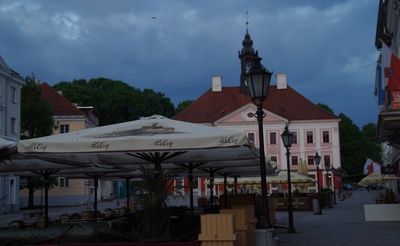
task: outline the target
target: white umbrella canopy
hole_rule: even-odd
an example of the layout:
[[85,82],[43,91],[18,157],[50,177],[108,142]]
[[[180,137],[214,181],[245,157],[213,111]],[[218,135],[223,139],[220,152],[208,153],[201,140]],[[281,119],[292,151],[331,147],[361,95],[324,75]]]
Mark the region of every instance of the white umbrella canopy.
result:
[[3,138],[0,138],[0,150],[7,149],[12,149],[16,150],[17,148],[17,143],[15,141],[11,141]]
[[[314,179],[310,177],[303,175],[300,174],[296,172],[290,172],[290,175],[291,183],[314,183],[318,182]],[[280,171],[277,176],[268,176],[267,179],[267,183],[277,184],[288,183],[287,175],[287,171]]]
[[155,152],[195,150],[200,150],[218,148],[227,148],[238,147],[249,144],[246,134],[239,132],[196,124],[173,120],[157,115],[151,117],[143,118],[139,120],[70,132],[63,134],[53,135],[45,137],[18,141],[18,149],[21,153],[30,154],[84,154],[132,152]]
[[359,183],[363,185],[378,184],[390,182],[388,181],[392,180],[399,180],[399,177],[394,176],[396,175],[386,174],[382,174],[378,172],[374,172],[360,180],[360,182]]
[[10,158],[6,160],[3,160],[3,164],[0,168],[0,173],[12,172],[16,175],[23,176],[22,174],[29,172],[33,172],[45,170],[57,170],[72,169],[83,168],[87,166],[83,165],[68,163],[53,162],[27,156],[18,153],[10,156]]
[[10,159],[10,156],[15,154],[16,152],[17,154],[17,140],[13,141],[0,137],[0,167],[1,169],[1,165],[5,165],[6,163],[5,161]]
[[89,164],[115,166],[129,165],[133,166],[147,164],[152,164],[158,172],[171,163],[193,163],[217,161],[258,159],[258,154],[253,145],[248,139],[245,133],[236,131],[173,120],[157,115],[134,121],[77,131],[45,137],[20,141],[18,145],[18,151],[27,155],[33,155],[38,158],[50,161],[64,161],[77,164]]
[[157,115],[149,117],[134,121],[66,133],[33,139],[21,140],[18,145],[18,151],[27,155],[33,155],[41,159],[52,161],[64,161],[69,163],[82,164],[122,165],[153,164],[161,169],[161,163],[192,162],[201,162],[258,159],[258,154],[252,143],[248,141],[246,133],[173,120]]

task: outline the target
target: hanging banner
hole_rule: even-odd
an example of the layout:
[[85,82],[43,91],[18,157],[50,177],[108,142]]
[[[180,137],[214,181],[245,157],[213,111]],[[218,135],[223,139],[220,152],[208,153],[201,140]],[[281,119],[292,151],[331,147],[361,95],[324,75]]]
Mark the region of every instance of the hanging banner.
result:
[[391,94],[391,99],[392,109],[395,110],[399,110],[400,108],[400,91],[392,91]]

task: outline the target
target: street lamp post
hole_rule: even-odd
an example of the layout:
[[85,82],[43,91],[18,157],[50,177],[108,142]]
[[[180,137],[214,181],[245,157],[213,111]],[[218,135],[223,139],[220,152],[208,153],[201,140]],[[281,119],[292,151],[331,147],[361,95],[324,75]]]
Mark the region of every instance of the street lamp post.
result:
[[[325,165],[326,177],[326,185],[327,187],[325,188],[329,188],[330,186],[331,179],[329,178],[328,180],[328,177],[330,177],[329,171],[330,169],[330,163],[329,161],[325,161]],[[328,182],[329,180],[329,184]]]
[[[326,188],[330,189],[332,180],[332,176],[329,172],[331,168],[330,162],[329,161],[325,161],[326,180]],[[328,208],[332,208],[332,203],[333,205],[334,198],[336,194],[335,193],[334,186],[333,189],[333,198],[330,192],[328,198]]]
[[317,169],[317,191],[318,205],[317,203],[318,210],[314,212],[316,213],[314,214],[322,214],[321,208],[320,206],[321,202],[320,195],[320,185],[319,170],[319,166],[321,159],[321,155],[320,157],[317,151],[314,157],[314,161]]
[[260,160],[261,182],[262,208],[262,228],[270,228],[272,227],[270,223],[268,205],[268,199],[266,179],[265,154],[264,146],[263,127],[263,119],[265,116],[262,105],[264,100],[266,100],[268,93],[270,81],[273,72],[269,72],[266,68],[262,66],[260,62],[261,58],[254,58],[254,65],[250,69],[245,75],[245,80],[247,84],[251,98],[254,103],[257,107],[257,111],[255,115],[258,121],[259,136]]
[[295,231],[293,223],[293,208],[292,201],[290,171],[290,158],[289,160],[290,154],[290,150],[293,140],[293,136],[294,134],[288,130],[288,124],[286,124],[285,129],[281,136],[283,141],[283,143],[286,149],[287,163],[287,169],[288,189],[288,214],[289,220],[288,233],[295,233]]

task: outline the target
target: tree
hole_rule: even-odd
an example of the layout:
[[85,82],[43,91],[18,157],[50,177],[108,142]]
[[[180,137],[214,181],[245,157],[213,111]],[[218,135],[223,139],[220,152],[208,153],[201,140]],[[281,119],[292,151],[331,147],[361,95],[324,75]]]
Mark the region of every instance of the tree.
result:
[[366,153],[369,153],[368,157],[376,161],[376,162],[380,162],[382,159],[382,147],[380,142],[378,141],[377,136],[377,126],[373,123],[367,123],[369,124],[363,126],[362,131],[363,135],[366,137],[367,143],[367,149],[365,149]]
[[183,102],[179,103],[176,109],[176,114],[177,114],[182,111],[186,108],[192,103],[195,101],[193,100],[184,100],[186,101],[181,101]]
[[327,111],[332,113],[333,115],[334,113],[334,112],[328,105],[320,103],[316,104],[323,109]]
[[[41,97],[41,89],[37,86],[34,75],[30,77],[25,77],[25,83],[21,90],[21,139],[41,137],[51,135],[55,127],[52,109],[50,103]],[[28,184],[25,188],[29,189],[28,207],[34,207],[34,201],[33,199],[35,190],[42,189],[44,185],[40,177],[28,177]],[[58,183],[56,178],[50,178],[49,188],[53,188]]]
[[[376,138],[377,130],[376,125],[372,123],[365,125],[361,132],[358,126],[354,124],[352,120],[344,114],[340,112],[339,116],[341,120],[339,124],[340,148],[341,160],[341,166],[348,176],[356,181],[363,176],[363,167],[367,157],[376,160],[381,160],[381,148],[379,143]],[[320,103],[316,104],[323,109],[333,114],[334,112],[328,105]]]
[[32,74],[32,77],[25,77],[25,83],[21,90],[21,139],[32,138],[46,136],[51,135],[55,126],[54,122],[52,109],[50,103],[41,97],[41,91],[35,82],[35,78]]
[[352,176],[363,175],[363,166],[365,162],[366,158],[369,154],[367,151],[368,142],[367,137],[363,135],[358,126],[354,124],[352,120],[344,114],[342,113],[338,116],[341,118],[341,122],[339,123],[340,133],[340,144],[341,158],[342,168],[346,171],[348,175]]
[[168,117],[172,117],[175,113],[175,108],[169,99],[164,94],[148,89],[141,90],[130,86],[125,82],[103,78],[91,79],[88,83],[85,79],[76,80],[69,82],[61,82],[53,86],[56,90],[62,91],[63,95],[71,102],[75,102],[83,106],[93,106],[102,116],[100,120],[100,125],[106,125],[134,120],[144,116],[150,116],[154,114],[159,114]]

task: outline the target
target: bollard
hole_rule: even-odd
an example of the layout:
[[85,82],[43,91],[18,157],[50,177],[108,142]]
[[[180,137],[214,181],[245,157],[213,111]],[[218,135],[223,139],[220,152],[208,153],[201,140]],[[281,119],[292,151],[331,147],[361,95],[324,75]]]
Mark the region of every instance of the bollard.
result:
[[255,244],[255,246],[278,246],[280,245],[280,241],[279,237],[275,236],[274,229],[272,228],[268,228],[264,229],[260,229],[254,230]]
[[320,215],[322,214],[320,206],[318,199],[312,199],[313,209],[314,215]]

